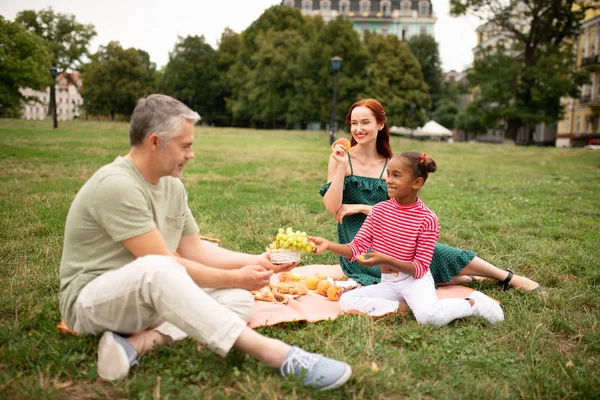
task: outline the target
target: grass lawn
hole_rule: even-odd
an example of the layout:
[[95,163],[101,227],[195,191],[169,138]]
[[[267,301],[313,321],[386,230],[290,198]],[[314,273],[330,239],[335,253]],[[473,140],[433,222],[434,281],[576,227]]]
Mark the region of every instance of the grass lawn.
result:
[[[412,317],[391,316],[376,320],[354,315],[319,323],[292,323],[258,329],[263,334],[347,361],[355,371],[350,381],[338,391],[322,393],[280,378],[276,373],[235,350],[224,360],[190,339],[145,356],[126,380],[111,384],[98,378],[95,363],[98,338],[58,335],[58,274],[66,214],[77,191],[96,169],[128,151],[128,128],[127,124],[78,121],[61,122],[56,132],[48,121],[0,120],[0,398],[90,399],[95,398],[232,398],[267,399],[344,398],[371,399],[415,398],[566,399],[600,398],[600,267],[600,151],[458,143],[448,144],[392,138],[393,151],[416,150],[432,155],[440,168],[425,185],[420,198],[441,218],[441,243],[474,250],[483,258],[503,268],[509,267],[543,284],[549,292],[547,300],[514,290],[503,292],[492,281],[474,286],[502,302],[507,320],[492,327],[475,317],[439,328],[418,325]],[[224,247],[256,254],[264,249],[280,227],[291,226],[315,235],[336,239],[335,221],[326,211],[317,190],[325,183],[329,149],[327,133],[236,129],[196,128],[196,159],[187,166],[183,176],[192,209],[203,234],[220,238]],[[305,256],[303,264],[337,264],[336,256],[331,254]]]

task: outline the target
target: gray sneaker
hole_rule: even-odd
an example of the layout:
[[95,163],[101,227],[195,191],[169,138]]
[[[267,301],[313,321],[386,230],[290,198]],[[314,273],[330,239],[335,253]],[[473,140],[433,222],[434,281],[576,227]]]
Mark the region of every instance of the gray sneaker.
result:
[[473,314],[485,318],[488,322],[493,323],[499,322],[504,320],[504,316],[503,311],[499,304],[481,292],[475,291],[468,297],[474,300]]
[[311,386],[323,390],[328,390],[337,388],[343,385],[350,377],[352,373],[351,367],[346,363],[328,358],[321,355],[307,352],[297,347],[292,346],[279,370],[283,376],[295,375],[293,376],[303,377],[302,385]]
[[131,366],[138,364],[137,353],[132,344],[126,338],[111,331],[105,331],[101,338],[98,347],[98,354],[97,369],[98,373],[103,379],[111,381],[125,378],[128,374]]

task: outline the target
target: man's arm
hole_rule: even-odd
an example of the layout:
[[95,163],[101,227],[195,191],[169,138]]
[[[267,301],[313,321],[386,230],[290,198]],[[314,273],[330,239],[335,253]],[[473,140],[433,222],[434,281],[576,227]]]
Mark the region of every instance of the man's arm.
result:
[[227,270],[231,270],[238,269],[247,265],[260,265],[266,269],[277,273],[293,269],[299,263],[290,263],[278,265],[272,264],[266,253],[254,255],[236,252],[203,242],[200,238],[198,234],[182,235],[176,252],[183,258],[215,268]]
[[268,284],[269,279],[273,272],[265,269],[257,265],[247,265],[256,263],[251,262],[247,263],[245,267],[237,269],[226,269],[212,268],[195,261],[180,257],[175,256],[169,251],[166,243],[163,237],[157,229],[154,229],[149,232],[133,238],[127,239],[122,241],[123,245],[136,257],[142,257],[148,255],[162,255],[170,257],[174,259],[180,264],[185,267],[187,272],[197,285],[204,288],[242,288],[250,290],[258,289]]

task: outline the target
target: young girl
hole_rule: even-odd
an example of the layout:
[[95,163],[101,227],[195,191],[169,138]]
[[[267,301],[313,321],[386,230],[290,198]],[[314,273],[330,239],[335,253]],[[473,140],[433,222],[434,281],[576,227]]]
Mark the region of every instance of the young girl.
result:
[[500,305],[480,292],[474,291],[469,299],[438,299],[429,267],[439,232],[439,223],[437,217],[418,197],[418,192],[428,178],[428,174],[436,171],[436,163],[431,157],[415,152],[404,152],[393,156],[387,164],[387,176],[386,183],[389,200],[374,205],[354,239],[348,244],[334,243],[322,238],[310,237],[315,246],[314,253],[319,253],[328,250],[352,261],[356,260],[364,267],[381,266],[381,283],[349,291],[340,297],[340,307],[343,312],[356,311],[373,316],[380,316],[390,313],[397,312],[401,301],[405,301],[419,323],[428,323],[440,326],[456,319],[474,315],[482,316],[491,324],[505,319]]

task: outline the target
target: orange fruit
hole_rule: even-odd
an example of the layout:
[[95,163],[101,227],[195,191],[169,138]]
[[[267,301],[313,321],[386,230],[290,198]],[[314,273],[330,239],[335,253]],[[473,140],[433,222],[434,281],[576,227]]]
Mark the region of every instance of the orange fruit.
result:
[[292,282],[293,280],[293,274],[290,272],[280,272],[278,278],[279,278],[279,282]]
[[323,296],[327,296],[327,291],[331,285],[329,281],[327,280],[322,280],[318,282],[317,287],[317,293]]
[[333,144],[334,146],[340,144],[338,145],[342,145],[345,149],[347,151],[351,148],[351,144],[349,140],[345,138],[338,138]]
[[335,285],[331,285],[327,290],[327,297],[332,301],[339,301],[340,298],[343,292],[342,288]]
[[303,283],[295,283],[295,289],[296,293],[300,295],[304,295],[308,293],[308,287]]
[[314,275],[313,275],[306,277],[304,282],[308,288],[308,289],[313,290],[315,290],[316,289],[319,282],[320,281],[318,277]]

